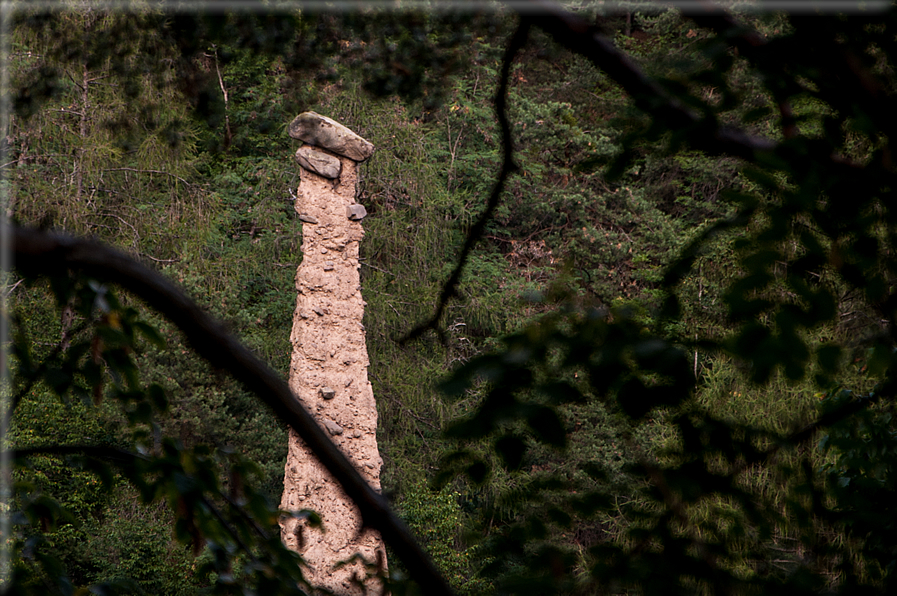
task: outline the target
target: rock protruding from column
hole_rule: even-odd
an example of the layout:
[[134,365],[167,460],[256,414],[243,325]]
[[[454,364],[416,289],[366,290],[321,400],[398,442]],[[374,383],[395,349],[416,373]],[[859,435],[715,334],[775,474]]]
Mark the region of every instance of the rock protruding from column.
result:
[[364,218],[367,214],[366,208],[360,204],[354,204],[348,206],[346,212],[348,218],[353,221],[359,221]]
[[356,162],[361,162],[371,157],[374,150],[373,145],[343,125],[329,118],[320,115],[314,112],[304,112],[296,117],[289,126],[289,133],[291,137],[312,145],[318,146],[351,159]]
[[[290,135],[319,146],[304,152],[309,165],[297,158],[302,167],[295,207],[305,225],[303,232],[303,259],[296,276],[298,294],[291,338],[292,356],[289,381],[291,389],[370,485],[379,490],[381,461],[376,440],[377,411],[367,369],[369,363],[362,320],[365,304],[361,295],[358,268],[359,245],[364,233],[361,224],[347,216],[347,211],[355,202],[357,164],[352,155],[364,159],[372,154],[374,146],[340,124],[311,112],[299,116],[290,127]],[[359,553],[368,561],[385,563],[385,551],[378,533],[362,528],[358,510],[297,435],[291,429],[281,509],[292,511],[309,509],[321,515],[325,532],[309,527],[302,519],[284,518],[281,528],[285,545],[300,553],[309,566],[305,573],[311,584],[340,596],[364,593],[353,577],[364,579],[366,570],[357,562],[334,571],[334,565]],[[319,171],[320,155],[339,163],[338,175],[329,177],[330,170]],[[369,594],[380,589],[368,583],[366,587]]]
[[341,171],[341,164],[338,158],[324,153],[319,150],[307,145],[298,149],[295,157],[298,163],[305,169],[313,172],[329,179],[334,179],[339,178]]

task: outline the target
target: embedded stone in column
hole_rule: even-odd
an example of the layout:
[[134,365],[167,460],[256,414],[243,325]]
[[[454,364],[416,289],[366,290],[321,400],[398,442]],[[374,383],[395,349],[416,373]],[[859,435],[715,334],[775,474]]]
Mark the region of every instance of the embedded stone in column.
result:
[[366,208],[360,204],[355,204],[348,206],[346,211],[348,219],[354,221],[359,221],[364,218],[367,214]]
[[297,150],[295,157],[298,163],[304,168],[329,179],[339,178],[341,170],[341,165],[338,158],[328,155],[317,149],[311,146],[303,146]]

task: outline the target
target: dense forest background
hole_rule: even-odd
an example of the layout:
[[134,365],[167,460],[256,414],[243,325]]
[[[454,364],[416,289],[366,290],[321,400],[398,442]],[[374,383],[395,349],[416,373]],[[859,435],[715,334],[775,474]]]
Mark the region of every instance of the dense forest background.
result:
[[[894,467],[897,444],[888,389],[893,357],[893,217],[885,199],[893,174],[880,105],[894,94],[893,14],[817,17],[758,11],[737,13],[737,28],[639,4],[576,11],[682,105],[793,151],[751,159],[703,147],[648,110],[610,76],[533,25],[509,72],[506,108],[516,165],[435,328],[404,342],[413,325],[430,317],[503,167],[502,136],[494,105],[505,48],[521,17],[503,9],[464,13],[383,11],[184,14],[141,8],[108,14],[74,2],[70,11],[16,11],[11,27],[9,73],[13,99],[2,166],[8,217],[20,225],[98,238],[175,281],[274,369],[287,376],[302,227],[292,204],[299,173],[286,125],[307,109],[340,121],[374,144],[376,154],[360,168],[359,201],[367,207],[361,266],[371,381],[379,409],[383,489],[458,593],[861,593],[885,593],[895,585]],[[64,365],[89,360],[98,343],[90,314],[52,280],[23,280],[13,271],[6,283],[6,315],[12,321],[14,409],[5,445],[24,450],[59,443],[157,450],[163,436],[185,451],[205,445],[252,460],[260,497],[279,502],[287,444],[286,427],[237,381],[195,356],[176,328],[125,293],[120,306],[146,323],[132,356],[143,382],[165,390],[166,415],[151,418],[108,385],[86,390]],[[239,565],[229,576],[214,566],[215,551],[180,523],[177,501],[151,500],[123,474],[100,476],[81,459],[42,452],[19,462],[14,509],[44,513],[15,517],[13,561],[23,593],[69,593],[91,585],[122,593],[183,594],[242,589]],[[841,47],[875,81],[878,104],[845,98],[845,82],[815,63],[780,73],[782,51],[801,64],[810,48]],[[841,187],[803,165],[832,147],[857,165],[884,163],[865,186]],[[830,428],[814,421],[859,397],[866,400],[853,416]],[[757,59],[750,49],[772,47]]]

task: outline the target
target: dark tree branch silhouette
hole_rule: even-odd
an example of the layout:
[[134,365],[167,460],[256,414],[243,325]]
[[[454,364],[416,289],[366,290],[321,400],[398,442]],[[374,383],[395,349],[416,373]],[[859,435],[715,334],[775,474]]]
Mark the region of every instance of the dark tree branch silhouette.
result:
[[425,552],[418,546],[406,526],[392,511],[385,498],[368,485],[295,397],[284,380],[261,361],[169,280],[118,251],[96,242],[37,230],[14,227],[10,230],[11,254],[17,269],[30,276],[63,275],[70,271],[108,283],[113,283],[135,294],[177,326],[197,353],[218,368],[227,371],[265,402],[280,419],[295,429],[358,507],[365,525],[378,531],[406,565],[413,578],[427,594],[448,595],[452,592]]
[[[771,155],[782,150],[784,145],[762,137],[749,134],[738,128],[722,124],[714,118],[701,117],[685,107],[649,77],[624,53],[619,50],[594,27],[578,16],[551,2],[535,0],[529,5],[511,5],[525,14],[536,13],[540,16],[533,23],[543,30],[559,45],[586,58],[622,87],[631,96],[635,106],[663,124],[673,133],[685,133],[688,144],[711,155],[729,155],[754,162],[761,155]],[[846,76],[851,73],[854,82],[870,96],[869,106],[877,114],[882,112],[885,99],[874,95],[879,86],[869,79],[868,73],[857,68],[849,69],[850,61],[845,57],[841,71]],[[841,176],[860,176],[864,168],[839,155],[821,154],[812,157]],[[709,3],[707,23],[713,27],[730,26],[736,23],[720,9]]]
[[469,231],[456,264],[449,278],[443,286],[434,314],[427,320],[419,324],[399,341],[405,343],[419,337],[429,329],[435,330],[449,301],[456,296],[458,284],[472,249],[484,234],[485,227],[499,203],[507,178],[519,168],[513,158],[513,141],[506,112],[507,106],[507,91],[510,68],[516,55],[524,47],[532,23],[528,15],[523,15],[515,32],[509,42],[504,55],[499,82],[499,87],[494,100],[495,110],[502,134],[503,162],[485,209]]

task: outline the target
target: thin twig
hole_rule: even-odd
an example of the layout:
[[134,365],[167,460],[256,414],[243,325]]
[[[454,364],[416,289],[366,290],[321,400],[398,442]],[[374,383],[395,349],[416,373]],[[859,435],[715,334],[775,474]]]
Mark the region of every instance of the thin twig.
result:
[[4,298],[8,298],[12,293],[12,292],[25,280],[21,279],[14,284],[12,286],[5,290],[4,297]]
[[75,116],[82,117],[84,113],[73,110],[66,110],[65,108],[61,108],[63,109],[49,110],[52,112],[58,112],[66,114],[77,115]]
[[226,493],[219,491],[219,496],[225,500],[248,524],[252,526],[253,530],[264,540],[269,540],[269,534],[262,528],[258,524],[255,519],[248,515],[240,505]]
[[180,261],[180,258],[168,259],[159,259],[147,254],[140,255],[143,256],[155,262],[164,263],[171,263]]
[[229,144],[232,135],[229,121],[228,108],[229,97],[220,71],[217,50],[215,47],[214,53],[216,72],[218,76],[219,82],[223,95],[225,111],[226,137],[226,142]]
[[103,170],[104,172],[117,171],[128,171],[138,173],[146,173],[167,175],[168,176],[176,179],[188,186],[195,186],[195,184],[188,181],[181,177],[166,171],[147,169],[142,169],[126,167],[121,167],[117,168],[108,168]]
[[367,267],[381,272],[388,275],[395,277],[395,274],[383,269],[373,265],[366,261],[359,259],[359,263]]

